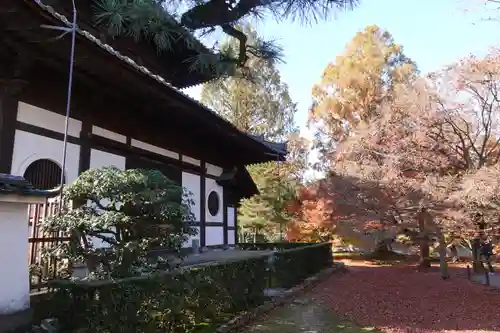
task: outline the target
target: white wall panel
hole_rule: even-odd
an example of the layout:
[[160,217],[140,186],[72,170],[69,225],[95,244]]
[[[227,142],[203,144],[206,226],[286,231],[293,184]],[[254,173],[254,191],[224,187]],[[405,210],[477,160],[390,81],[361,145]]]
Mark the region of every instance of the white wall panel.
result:
[[[17,120],[24,123],[40,127],[60,133],[64,133],[65,129],[65,116],[19,101],[18,108]],[[79,138],[82,126],[81,121],[71,118],[70,118],[68,126],[68,135]]]
[[191,192],[190,198],[194,203],[191,207],[191,211],[194,215],[194,221],[201,221],[201,213],[200,211],[201,205],[200,176],[186,172],[182,172],[182,185],[185,189],[185,191]]
[[209,227],[205,227],[206,233],[206,246],[217,245],[225,244],[224,243],[223,227],[215,227],[211,226]]
[[[30,164],[39,159],[48,159],[62,166],[63,142],[58,140],[23,131],[16,130],[15,135],[13,157],[11,169],[11,174],[15,175],[22,176]],[[70,143],[67,144],[66,160],[65,175],[67,184],[73,182],[78,176],[80,146]]]
[[217,177],[221,175],[223,171],[224,170],[220,167],[209,163],[206,163],[206,173],[213,176],[217,176]]
[[125,170],[126,166],[126,157],[118,155],[98,150],[94,149],[91,149],[90,164],[90,168],[100,168],[108,166],[112,166],[116,167],[121,170]]
[[127,138],[126,136],[106,129],[96,126],[92,126],[92,133],[102,137],[104,137],[117,142],[125,143],[127,142]]

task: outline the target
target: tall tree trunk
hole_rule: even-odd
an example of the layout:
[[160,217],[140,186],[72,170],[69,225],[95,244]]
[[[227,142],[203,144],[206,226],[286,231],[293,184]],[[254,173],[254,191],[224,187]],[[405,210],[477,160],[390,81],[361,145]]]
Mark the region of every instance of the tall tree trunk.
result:
[[476,273],[481,272],[483,267],[480,258],[480,239],[481,238],[477,237],[472,240],[472,252],[473,268],[473,272]]
[[446,261],[446,250],[447,248],[444,235],[442,232],[439,232],[439,250],[440,270],[440,275],[442,279],[447,279],[450,277],[448,267],[448,265]]
[[419,229],[420,249],[420,261],[419,266],[422,268],[428,268],[431,266],[429,257],[430,253],[430,249],[427,232],[425,227],[425,223],[426,213],[423,209],[417,215]]

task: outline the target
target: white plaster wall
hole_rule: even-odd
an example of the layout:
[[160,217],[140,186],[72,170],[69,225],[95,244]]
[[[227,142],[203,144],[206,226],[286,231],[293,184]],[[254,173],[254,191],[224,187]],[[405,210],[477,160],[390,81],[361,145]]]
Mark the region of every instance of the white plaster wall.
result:
[[201,215],[200,210],[201,204],[200,180],[200,176],[186,172],[182,172],[182,185],[185,189],[185,191],[191,192],[190,199],[195,202],[191,207],[191,211],[194,215],[194,221],[201,221]]
[[228,227],[234,227],[235,225],[236,216],[235,213],[235,208],[233,207],[227,207],[227,211]]
[[28,243],[27,204],[0,202],[0,263],[2,267],[2,271],[0,275],[0,314],[7,314],[27,309],[30,303],[29,296],[30,289],[29,284],[28,254],[29,250]]
[[94,149],[91,149],[90,164],[90,168],[99,168],[108,166],[112,166],[116,167],[121,170],[125,170],[126,162],[126,157],[118,155],[98,150]]
[[189,238],[183,245],[184,248],[191,247],[192,245],[192,240],[194,239],[198,239],[198,243],[200,247],[201,245],[199,241],[200,239],[200,227],[194,227],[192,228],[197,230],[197,234],[194,236],[189,236]]
[[[23,102],[19,102],[17,120],[21,122],[33,125],[61,133],[64,133],[65,127],[65,116],[40,108]],[[75,137],[79,137],[81,132],[82,124],[80,121],[70,117],[68,128],[68,135]]]
[[[223,222],[223,209],[224,205],[223,200],[223,187],[217,184],[215,180],[214,179],[206,178],[206,182],[205,207],[206,222]],[[209,212],[208,207],[208,196],[211,191],[214,191],[218,193],[219,197],[219,208],[218,213],[216,216],[212,216]]]
[[201,165],[201,161],[199,160],[186,155],[181,155],[181,160],[188,163],[198,166],[200,166]]
[[[99,168],[109,166],[115,166],[121,170],[125,170],[126,158],[122,156],[94,149],[91,149],[90,168]],[[88,240],[93,244],[95,248],[109,247],[110,245],[98,238],[92,237]],[[106,205],[109,203],[102,199],[101,204]],[[110,234],[102,233],[109,237],[113,236]]]
[[92,133],[109,139],[112,140],[123,143],[126,143],[127,139],[127,137],[126,136],[106,129],[96,126],[92,126]]
[[222,174],[223,170],[224,169],[220,167],[209,163],[206,163],[206,173],[210,175],[216,176],[220,176]]
[[[11,170],[11,174],[15,175],[22,176],[30,164],[39,159],[48,159],[57,163],[61,166],[63,146],[63,142],[58,140],[30,133],[24,131],[16,130],[15,134],[13,158]],[[78,177],[79,161],[80,146],[75,144],[67,143],[67,149],[65,173],[67,183],[71,183]]]
[[131,145],[138,148],[155,153],[161,155],[172,158],[177,159],[180,157],[178,153],[159,147],[151,144],[134,139],[131,139]]
[[215,227],[209,226],[211,227],[205,227],[206,243],[207,246],[224,244],[224,242],[223,227]]
[[235,238],[236,230],[228,230],[228,244],[231,245],[235,244]]

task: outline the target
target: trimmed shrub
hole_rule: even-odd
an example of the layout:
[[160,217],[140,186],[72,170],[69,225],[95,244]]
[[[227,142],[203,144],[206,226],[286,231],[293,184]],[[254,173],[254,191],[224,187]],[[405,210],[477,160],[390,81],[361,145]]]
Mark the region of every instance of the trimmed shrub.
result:
[[267,256],[251,259],[203,266],[144,277],[136,277],[110,281],[75,282],[67,281],[54,282],[56,291],[50,301],[50,312],[44,314],[59,318],[62,329],[75,332],[82,328],[85,332],[101,333],[128,332],[190,332],[203,325],[212,325],[222,319],[255,307],[265,302],[264,291],[266,284]]
[[274,258],[273,286],[285,288],[290,288],[299,284],[307,278],[318,273],[332,264],[332,259],[331,244],[328,242],[289,249],[277,252],[275,252]]
[[261,251],[266,250],[275,250],[279,251],[287,249],[292,249],[309,245],[318,244],[316,243],[296,243],[282,242],[280,243],[240,243],[239,242],[238,247],[243,250],[251,250],[255,251],[257,250]]
[[145,276],[108,280],[65,280],[51,282],[55,292],[49,300],[38,304],[36,318],[57,317],[63,331],[103,333],[145,333],[194,332],[208,326],[214,327],[241,313],[254,309],[265,301],[264,291],[266,287],[290,288],[332,264],[332,256],[330,243],[301,246],[247,259],[230,261],[214,264],[208,264]]

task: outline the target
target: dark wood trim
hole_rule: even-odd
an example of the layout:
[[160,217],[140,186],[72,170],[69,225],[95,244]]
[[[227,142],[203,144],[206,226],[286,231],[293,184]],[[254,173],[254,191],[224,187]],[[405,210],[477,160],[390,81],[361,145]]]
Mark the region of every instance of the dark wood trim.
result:
[[11,174],[12,161],[14,148],[14,142],[18,109],[18,98],[8,94],[1,94],[0,97],[0,173]]
[[205,226],[208,227],[224,227],[223,222],[205,222]]
[[234,208],[234,214],[235,218],[234,223],[234,227],[233,227],[235,231],[235,244],[237,244],[239,243],[238,238],[238,220],[237,216],[238,212],[238,208],[236,205]]
[[[88,145],[85,149],[89,148],[89,160],[88,165],[90,165],[90,149],[92,148],[112,153],[126,157],[137,156],[144,157],[178,167],[184,171],[199,175],[201,174],[201,168],[195,165],[148,151],[106,138],[91,133],[91,124],[83,120],[82,125],[81,138],[70,136],[68,136],[68,142],[79,145]],[[37,126],[21,122],[16,120],[16,124],[14,128],[27,132],[62,141],[64,140],[64,134]],[[16,106],[16,114],[14,119],[17,119],[17,103]],[[84,171],[89,167],[80,169]]]
[[[223,225],[223,223],[221,222],[204,222],[205,226],[210,227],[222,227]],[[186,223],[191,226],[200,226],[201,224],[201,222],[199,221],[187,221]]]
[[205,161],[201,161],[200,166],[201,164],[200,185],[200,246],[203,247],[206,245],[206,229],[205,231],[206,223],[206,168]]
[[[174,166],[184,171],[197,175],[201,175],[201,167],[185,162],[135,147],[103,137],[91,133],[91,124],[86,121],[82,121],[82,125],[81,138],[68,136],[68,142],[74,144],[81,145],[80,159],[88,148],[88,162],[81,158],[80,163],[85,163],[80,166],[80,173],[86,170],[90,167],[90,149],[92,148],[126,157],[143,157],[161,162],[165,164]],[[37,126],[21,122],[16,120],[17,116],[17,104],[16,104],[15,124],[12,128],[21,130],[30,133],[62,141],[64,140],[64,134]],[[11,148],[13,151],[13,140],[12,138]],[[86,131],[88,135],[84,135]],[[7,173],[10,173],[10,169]]]
[[219,176],[215,176],[210,174],[206,174],[205,177],[210,179],[217,180],[219,179]]
[[92,124],[87,121],[82,121],[82,129],[80,133],[80,143],[79,166],[79,174],[80,174],[89,169],[90,169],[91,147],[90,143],[89,138],[92,132]]
[[[54,131],[40,127],[25,123],[16,120],[16,128],[23,131],[34,134],[50,138],[61,141],[65,140],[64,139],[64,134]],[[68,135],[67,142],[70,143],[80,145],[80,138]]]
[[223,244],[228,244],[228,213],[227,211],[229,206],[228,205],[229,201],[228,194],[228,189],[223,187],[223,201],[222,205],[223,209]]
[[127,157],[143,157],[170,165],[174,166],[184,171],[199,175],[201,171],[199,167],[179,160],[145,150],[103,137],[94,134],[89,137],[92,148],[97,149]]

